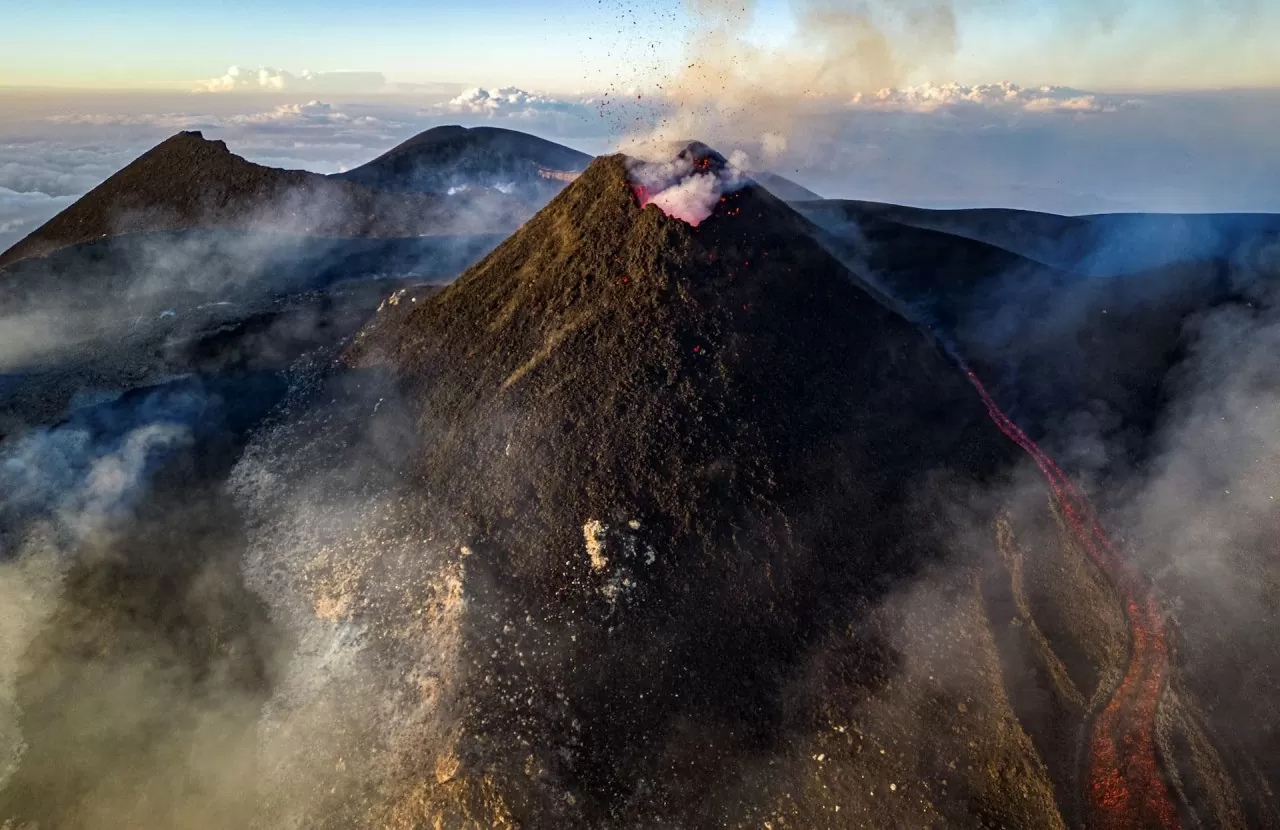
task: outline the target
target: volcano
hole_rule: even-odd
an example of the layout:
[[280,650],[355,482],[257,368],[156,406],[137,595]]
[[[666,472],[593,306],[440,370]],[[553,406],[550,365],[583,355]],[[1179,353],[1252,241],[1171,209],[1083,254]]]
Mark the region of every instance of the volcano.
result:
[[531,205],[541,207],[587,166],[592,157],[574,149],[521,132],[499,128],[449,125],[429,129],[403,142],[370,162],[342,173],[334,174],[333,178],[360,184],[373,188],[406,192],[453,193],[490,189],[510,194]]
[[[281,302],[181,304],[140,329],[101,364],[131,377],[139,355],[156,354],[146,376],[206,372],[73,414],[104,438],[77,441],[115,453],[118,429],[152,422],[149,407],[188,400],[203,382],[229,421],[155,469],[156,499],[136,503],[145,533],[107,536],[24,659],[13,697],[25,753],[1,770],[0,823],[66,827],[564,828],[1075,827],[1275,826],[1263,769],[1223,741],[1183,674],[1179,620],[1090,503],[986,377],[987,364],[947,339],[962,317],[940,313],[960,301],[981,303],[987,270],[1023,267],[1013,252],[893,222],[836,238],[698,143],[656,174],[622,155],[596,159],[536,215],[449,286],[378,279],[360,289],[305,281]],[[6,381],[12,399],[52,387],[37,376],[28,388]],[[84,378],[95,362],[41,369]],[[941,327],[914,323],[917,308],[937,309]],[[5,471],[41,470],[10,453]],[[132,679],[153,666],[164,689]],[[50,444],[56,463],[71,441]]]
[[[1045,772],[1001,685],[999,650],[972,570],[920,607],[894,596],[894,586],[945,561],[954,527],[945,504],[956,483],[997,478],[1017,457],[965,377],[927,336],[876,299],[813,239],[810,223],[754,182],[726,195],[697,228],[640,204],[623,156],[603,157],[494,252],[438,295],[384,309],[350,347],[345,360],[354,367],[390,369],[416,414],[425,447],[413,462],[413,481],[427,497],[425,522],[456,551],[459,652],[477,657],[435,687],[449,739],[403,763],[400,793],[381,806],[374,825],[511,826],[816,826],[968,824],[976,813],[1005,826],[1061,826],[1066,784]],[[375,630],[397,631],[412,623],[426,600],[408,595],[379,611]],[[952,650],[968,650],[961,699],[936,684]],[[902,729],[908,711],[937,726],[930,736]],[[375,553],[361,572],[387,572]]]
[[278,169],[255,164],[231,153],[224,142],[205,139],[199,131],[180,132],[142,155],[0,255],[0,267],[72,246],[130,234],[198,229],[239,229],[309,237],[414,237],[445,234],[486,233],[515,227],[527,212],[518,202],[494,190],[455,197],[421,193],[388,193],[304,171]]

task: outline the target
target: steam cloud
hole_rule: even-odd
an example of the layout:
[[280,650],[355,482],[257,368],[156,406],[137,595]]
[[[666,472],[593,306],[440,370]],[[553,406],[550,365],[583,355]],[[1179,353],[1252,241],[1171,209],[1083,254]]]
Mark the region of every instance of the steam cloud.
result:
[[685,150],[669,161],[648,161],[633,159],[628,167],[629,177],[642,205],[652,204],[658,207],[667,215],[685,222],[695,227],[711,215],[719,201],[727,194],[734,192],[747,183],[748,179],[743,170],[749,163],[747,157],[740,152],[735,153],[728,164],[717,164],[711,159],[699,159],[696,154]]

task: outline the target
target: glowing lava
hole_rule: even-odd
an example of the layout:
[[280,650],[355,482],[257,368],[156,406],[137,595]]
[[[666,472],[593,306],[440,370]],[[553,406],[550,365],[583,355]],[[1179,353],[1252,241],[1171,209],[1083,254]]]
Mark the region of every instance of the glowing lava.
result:
[[1131,642],[1129,665],[1105,709],[1096,717],[1090,741],[1087,790],[1092,826],[1100,828],[1178,828],[1181,824],[1161,771],[1155,739],[1157,710],[1170,664],[1165,626],[1153,593],[1146,589],[1136,569],[1121,556],[1093,517],[1091,506],[1058,466],[1001,411],[974,373],[961,363],[997,427],[1032,458],[1044,474],[1076,538],[1097,567],[1108,577],[1125,607]]

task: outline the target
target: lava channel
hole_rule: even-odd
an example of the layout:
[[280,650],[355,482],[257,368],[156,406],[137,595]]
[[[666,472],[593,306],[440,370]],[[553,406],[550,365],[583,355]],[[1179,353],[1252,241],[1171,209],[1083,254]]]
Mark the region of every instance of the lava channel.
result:
[[1170,667],[1166,629],[1154,593],[1146,588],[1136,568],[1122,556],[1093,517],[1094,513],[1084,495],[1076,489],[1062,470],[999,408],[975,374],[964,366],[968,378],[980,396],[996,426],[1033,459],[1046,478],[1074,534],[1093,563],[1107,576],[1125,607],[1130,639],[1129,665],[1107,704],[1094,720],[1089,749],[1086,796],[1091,814],[1090,825],[1107,830],[1128,830],[1132,828],[1179,828],[1181,823],[1161,770],[1155,738],[1157,710]]

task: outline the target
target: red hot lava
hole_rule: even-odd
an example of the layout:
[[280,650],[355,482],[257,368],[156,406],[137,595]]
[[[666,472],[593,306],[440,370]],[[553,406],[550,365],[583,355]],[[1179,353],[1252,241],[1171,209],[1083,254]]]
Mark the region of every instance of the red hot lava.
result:
[[1001,411],[974,373],[964,368],[997,427],[1035,461],[1047,480],[1073,532],[1093,563],[1107,576],[1124,604],[1130,634],[1131,648],[1128,668],[1107,705],[1095,720],[1090,741],[1087,790],[1092,827],[1120,830],[1143,828],[1179,828],[1181,824],[1161,771],[1155,737],[1157,711],[1170,665],[1166,631],[1154,593],[1146,589],[1135,567],[1121,556],[1094,518],[1091,506],[1060,468]]

